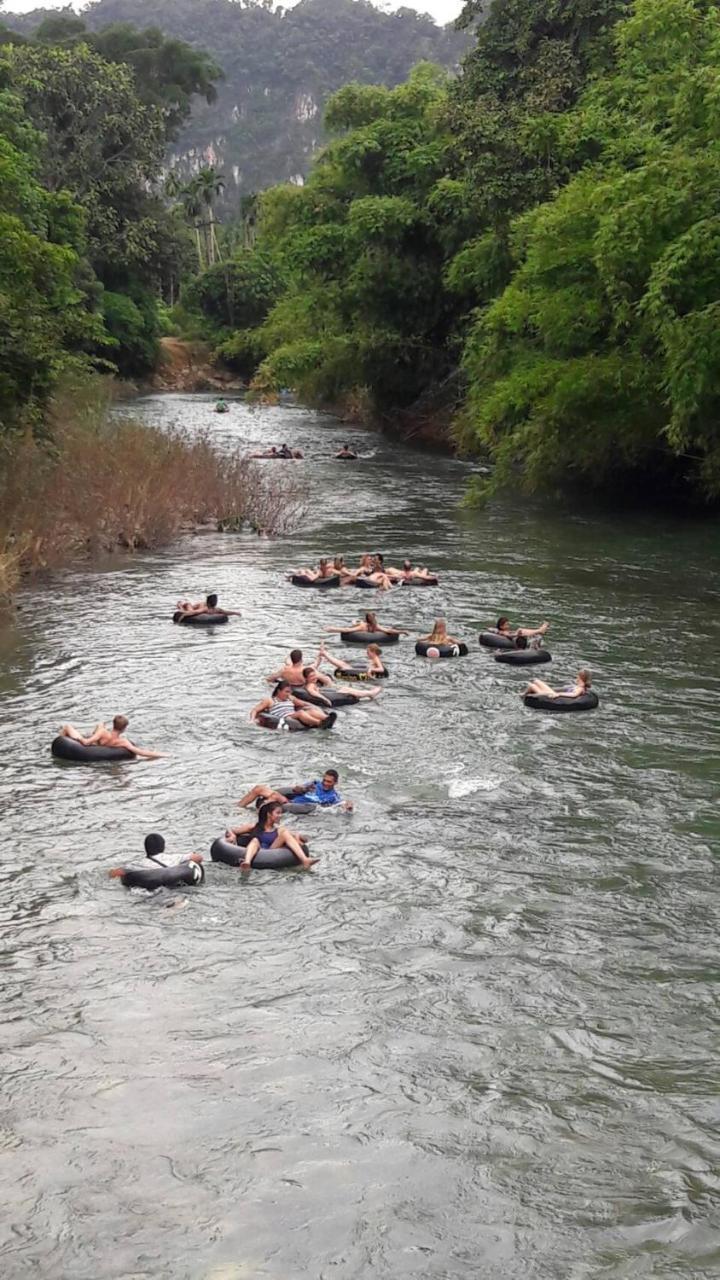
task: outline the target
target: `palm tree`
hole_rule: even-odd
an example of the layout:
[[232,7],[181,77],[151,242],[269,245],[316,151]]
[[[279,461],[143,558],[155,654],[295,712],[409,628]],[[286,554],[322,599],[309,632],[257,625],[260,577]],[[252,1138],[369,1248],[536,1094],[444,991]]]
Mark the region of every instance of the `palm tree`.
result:
[[196,183],[196,178],[192,180],[180,189],[181,200],[185,214],[194,227],[199,271],[204,270],[206,264],[204,260],[200,230],[200,221],[203,210],[203,204]]
[[191,183],[197,195],[201,206],[207,210],[206,239],[208,264],[213,265],[216,260],[220,258],[219,248],[215,231],[214,202],[224,189],[225,185],[224,175],[218,172],[213,166],[202,167]]

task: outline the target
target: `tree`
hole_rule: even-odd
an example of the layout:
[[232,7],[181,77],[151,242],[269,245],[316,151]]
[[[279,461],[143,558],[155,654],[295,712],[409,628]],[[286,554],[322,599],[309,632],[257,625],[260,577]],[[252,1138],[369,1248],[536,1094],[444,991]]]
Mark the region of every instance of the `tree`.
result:
[[513,228],[513,247],[518,264],[511,282],[474,330],[465,356],[470,392],[462,426],[462,438],[489,449],[497,464],[495,484],[522,482],[529,489],[572,477],[586,485],[614,483],[633,476],[647,485],[672,485],[711,497],[720,495],[720,227],[716,194],[720,186],[720,148],[717,141],[717,104],[720,85],[720,12],[698,0],[637,0],[633,14],[618,27],[615,40],[617,67],[593,84],[563,126],[563,148],[589,161],[555,198],[519,219]]
[[454,322],[442,278],[446,255],[456,247],[443,187],[448,142],[443,119],[447,78],[437,67],[416,67],[407,84],[393,90],[351,84],[337,93],[328,104],[327,126],[340,134],[318,161],[305,188],[279,187],[262,196],[258,245],[273,252],[287,280],[287,289],[269,315],[260,335],[269,353],[259,373],[261,385],[293,385],[314,396],[332,398],[356,388],[367,387],[377,408],[410,403],[425,386],[446,374],[451,360],[448,344]]
[[29,423],[39,429],[44,406],[60,374],[69,369],[90,368],[87,354],[92,344],[103,340],[102,324],[91,309],[82,285],[83,214],[65,193],[51,194],[44,190],[37,179],[39,136],[25,122],[19,100],[5,90],[0,92],[0,434]]

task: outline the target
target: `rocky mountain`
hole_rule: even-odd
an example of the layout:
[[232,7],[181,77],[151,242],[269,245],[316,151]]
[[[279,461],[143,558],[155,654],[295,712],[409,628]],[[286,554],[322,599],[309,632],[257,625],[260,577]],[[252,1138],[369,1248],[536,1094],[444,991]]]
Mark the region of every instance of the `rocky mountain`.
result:
[[[170,164],[185,177],[205,164],[219,167],[226,179],[225,205],[236,208],[241,197],[281,181],[303,182],[315,150],[325,142],[322,118],[324,104],[330,93],[351,80],[395,86],[404,80],[413,64],[425,59],[451,68],[457,66],[469,38],[408,8],[385,14],[366,0],[304,0],[289,10],[244,0],[98,0],[81,14],[88,28],[96,31],[121,22],[141,28],[154,27],[209,51],[225,72],[215,103],[195,102],[192,119],[177,142]],[[3,15],[6,24],[28,36],[50,12],[39,9],[24,15]]]

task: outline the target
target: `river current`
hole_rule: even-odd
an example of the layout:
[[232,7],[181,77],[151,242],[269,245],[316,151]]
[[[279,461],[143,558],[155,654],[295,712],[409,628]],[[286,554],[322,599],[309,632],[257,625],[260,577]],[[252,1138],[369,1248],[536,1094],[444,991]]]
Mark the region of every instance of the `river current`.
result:
[[[214,417],[209,396],[164,396],[137,401],[132,413],[253,445],[285,442],[304,449],[306,462],[260,464],[307,483],[310,507],[299,531],[275,541],[214,533],[185,538],[168,549],[59,573],[21,593],[16,621],[0,632],[0,696],[3,716],[1,954],[0,1274],[6,1280],[615,1280],[718,1276],[720,1164],[718,961],[718,523],[503,500],[475,513],[459,507],[469,466],[396,444],[292,404],[260,409],[235,402],[226,417]],[[333,764],[356,811],[292,820],[322,860],[312,873],[238,873],[210,865],[205,885],[181,898],[128,894],[106,870],[141,858],[145,833],[162,831],[172,852],[207,851],[252,782],[302,782]],[[247,721],[267,673],[296,645],[314,658],[322,627],[355,620],[366,607],[419,636],[441,615],[470,646],[468,658],[436,663],[415,657],[411,638],[387,652],[391,676],[378,702],[342,711],[330,734],[270,734]],[[602,704],[594,714],[548,717],[521,706],[522,672],[499,666],[477,644],[477,632],[503,613],[528,626],[549,618],[552,661],[539,674],[559,685],[588,665]],[[441,586],[426,590],[301,592],[283,580],[287,569],[339,551],[352,563],[364,550],[382,550],[390,564],[406,555],[439,571]],[[62,720],[86,726],[125,711],[135,740],[170,754],[160,762],[80,768],[53,762],[47,748]],[[214,590],[243,616],[211,634],[171,626],[174,600]],[[366,456],[357,464],[334,463],[330,455],[348,438]]]

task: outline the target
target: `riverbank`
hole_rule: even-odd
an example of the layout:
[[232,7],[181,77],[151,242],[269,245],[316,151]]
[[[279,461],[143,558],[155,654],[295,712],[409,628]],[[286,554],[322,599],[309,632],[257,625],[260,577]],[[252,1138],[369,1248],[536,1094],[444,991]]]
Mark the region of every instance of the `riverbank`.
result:
[[296,482],[284,483],[281,493],[273,476],[264,474],[239,451],[221,448],[204,433],[190,438],[174,428],[158,428],[149,423],[112,415],[106,388],[94,383],[74,389],[52,405],[47,424],[47,437],[41,442],[28,433],[7,446],[0,468],[0,605],[7,606],[20,580],[78,559],[119,550],[149,549],[169,543],[184,532],[209,526],[231,533],[249,529],[271,534],[287,532],[302,513],[302,490]]

